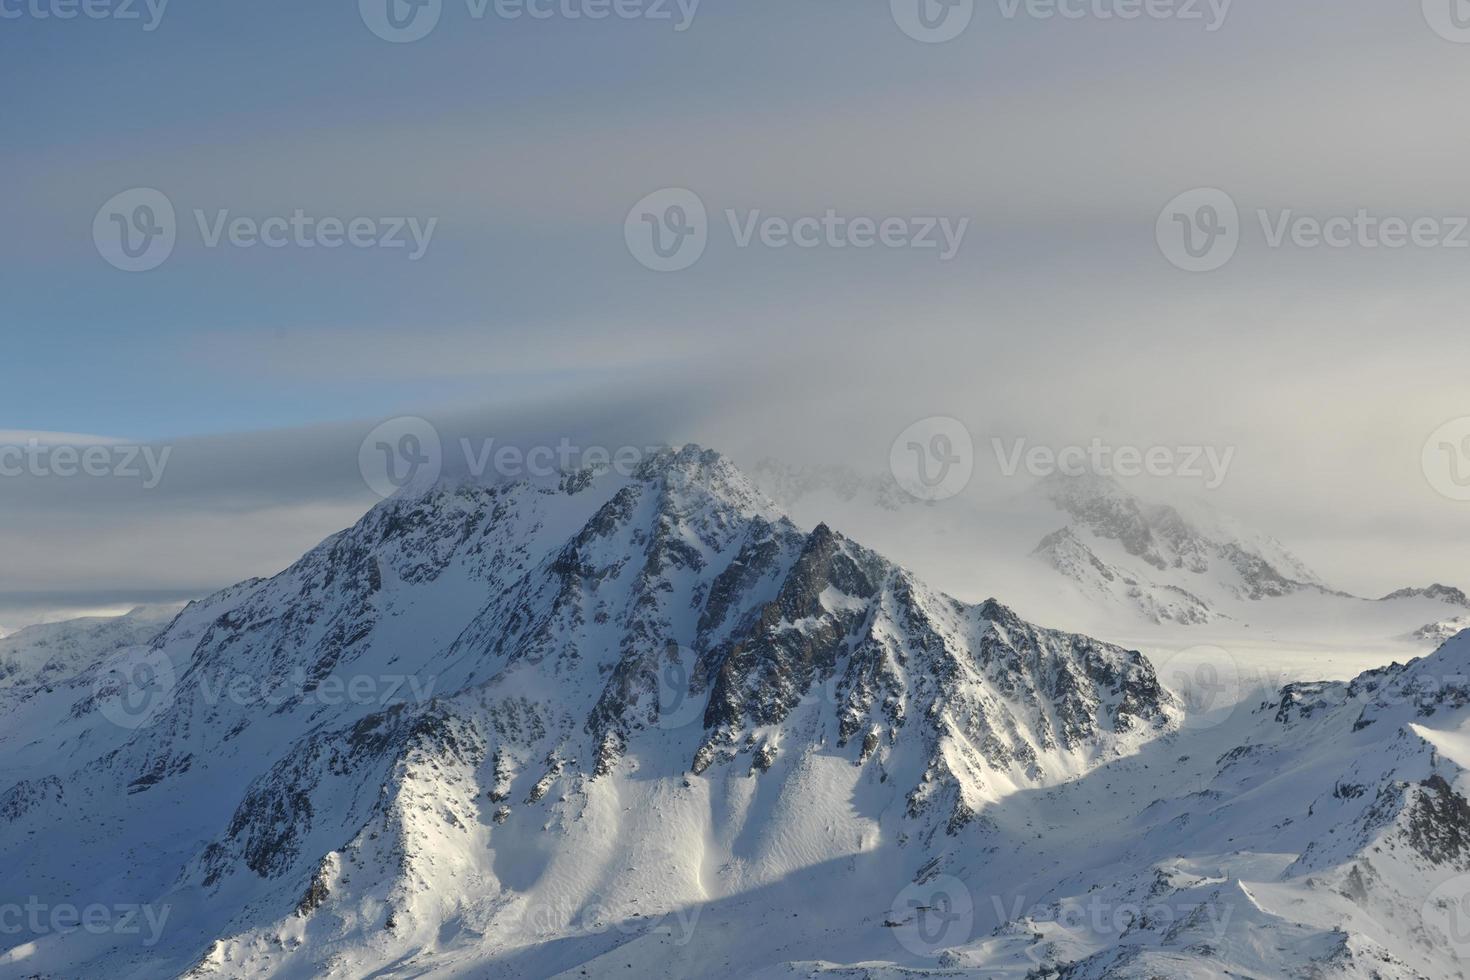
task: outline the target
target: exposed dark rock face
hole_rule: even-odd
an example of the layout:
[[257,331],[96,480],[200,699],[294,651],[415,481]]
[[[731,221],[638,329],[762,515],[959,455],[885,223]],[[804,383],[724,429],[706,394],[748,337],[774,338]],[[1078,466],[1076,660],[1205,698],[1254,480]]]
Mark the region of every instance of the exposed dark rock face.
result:
[[1410,845],[1434,865],[1449,865],[1464,871],[1470,865],[1470,803],[1453,789],[1443,777],[1436,773],[1419,785],[1408,810],[1407,834]]
[[48,803],[60,803],[65,795],[64,785],[58,777],[49,776],[34,780],[22,780],[0,794],[0,822],[14,822],[33,810],[37,809]]
[[1383,597],[1381,601],[1389,601],[1408,598],[1427,598],[1436,599],[1450,605],[1461,607],[1470,608],[1470,600],[1462,589],[1436,583],[1426,588],[1406,588],[1398,590]]
[[876,560],[853,547],[844,552],[842,539],[823,524],[810,535],[776,598],[761,610],[756,622],[742,637],[715,651],[705,664],[716,675],[705,716],[706,728],[738,725],[747,718],[754,724],[778,724],[810,688],[815,678],[828,676],[835,668],[849,635],[867,619],[867,610],[858,602],[851,607],[828,611],[820,600],[827,589],[855,600],[871,599],[875,589],[873,576],[881,571]]
[[296,914],[303,918],[308,917],[325,903],[330,896],[330,890],[326,877],[329,860],[324,859],[321,866],[313,877],[306,893],[302,898],[296,909]]

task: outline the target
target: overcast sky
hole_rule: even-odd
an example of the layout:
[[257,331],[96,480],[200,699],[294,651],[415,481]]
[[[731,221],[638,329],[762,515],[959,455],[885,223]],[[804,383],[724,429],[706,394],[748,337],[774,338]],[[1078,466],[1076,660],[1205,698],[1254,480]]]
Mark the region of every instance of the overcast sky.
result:
[[[191,595],[278,568],[375,502],[357,466],[361,440],[384,419],[411,413],[477,438],[615,443],[698,440],[748,461],[767,454],[883,472],[893,438],[918,418],[960,418],[978,446],[976,494],[995,489],[991,437],[1041,444],[1203,445],[1237,450],[1214,504],[1282,538],[1336,585],[1368,593],[1442,578],[1469,588],[1470,505],[1439,494],[1420,461],[1426,440],[1447,421],[1470,416],[1470,248],[1452,248],[1457,216],[1470,215],[1470,48],[1440,5],[1362,0],[1155,4],[1168,17],[1104,18],[1129,0],[1072,1],[1073,19],[1001,0],[977,0],[968,28],[944,44],[918,41],[904,0],[705,0],[682,31],[680,5],[628,0],[619,9],[656,16],[569,19],[598,0],[558,0],[549,18],[477,16],[467,0],[443,0],[436,27],[420,40],[393,44],[373,33],[374,1],[318,3],[137,3],[140,20],[42,17],[54,0],[0,0],[1,153],[1,444],[68,441],[81,446],[145,441],[173,451],[157,488],[120,478],[0,477],[0,625],[149,598]],[[830,211],[841,219],[937,218],[964,232],[953,249],[740,245],[752,212],[793,220]],[[209,245],[221,221],[293,216],[371,221],[378,234],[404,218],[433,233],[402,248]],[[1195,187],[1223,190],[1239,211],[1237,252],[1220,269],[1181,272],[1157,238],[1165,205]],[[624,238],[633,205],[663,188],[687,188],[707,210],[705,253],[683,271],[651,272]],[[175,211],[172,252],[150,271],[122,272],[97,247],[111,198],[138,187],[159,191]],[[1399,248],[1271,246],[1269,232],[1290,216],[1436,219],[1441,241]],[[117,212],[132,222],[139,198],[124,196]]]

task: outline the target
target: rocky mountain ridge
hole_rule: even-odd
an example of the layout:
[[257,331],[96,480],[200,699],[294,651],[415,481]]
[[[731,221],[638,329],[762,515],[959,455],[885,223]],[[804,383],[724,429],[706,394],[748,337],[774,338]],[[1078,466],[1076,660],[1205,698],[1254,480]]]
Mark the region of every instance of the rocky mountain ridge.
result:
[[[0,853],[12,888],[48,908],[70,903],[146,911],[157,933],[34,928],[0,940],[0,977],[757,976],[870,975],[1079,978],[1282,976],[1397,978],[1463,976],[1461,910],[1469,907],[1470,637],[1454,638],[1433,656],[1342,681],[1272,686],[1239,662],[1155,668],[1137,651],[1028,623],[1000,602],[960,603],[824,524],[800,529],[719,455],[693,447],[653,455],[630,477],[590,472],[503,486],[446,483],[388,501],[272,579],[249,581],[189,606],[147,643],[77,654],[66,668],[0,688]],[[1165,517],[1131,516],[1125,505],[1087,513],[1165,564],[1219,558]]]
[[[439,947],[446,928],[466,936],[464,955],[493,957],[526,944],[522,921],[548,888],[573,905],[599,899],[632,914],[635,887],[593,857],[619,838],[647,848],[659,839],[606,809],[625,793],[655,791],[662,809],[705,824],[701,837],[732,835],[722,867],[698,867],[697,855],[673,857],[658,893],[668,903],[767,887],[834,843],[787,849],[828,818],[801,810],[789,783],[820,769],[866,784],[878,810],[862,823],[869,839],[910,842],[899,864],[925,865],[960,842],[990,803],[1024,787],[1050,785],[1130,752],[1178,723],[1180,708],[1139,653],[1026,624],[998,602],[966,607],[823,525],[801,532],[719,455],[689,447],[652,456],[632,478],[581,472],[552,484],[448,485],[389,501],[273,579],[249,582],[190,606],[149,646],[35,700],[31,712],[62,711],[69,722],[16,752],[18,770],[38,773],[2,791],[16,817],[0,830],[0,846],[31,887],[94,892],[103,879],[131,895],[188,899],[197,917],[125,969],[186,968],[201,976],[332,972],[337,947],[351,946],[353,963],[381,948],[400,956]],[[127,873],[97,854],[118,844],[114,829],[198,843]],[[68,855],[23,846],[42,825],[74,837]],[[752,781],[772,784],[782,804],[747,798]],[[770,847],[731,861],[755,827]],[[104,836],[86,814],[115,810]],[[467,940],[496,935],[488,950]]]

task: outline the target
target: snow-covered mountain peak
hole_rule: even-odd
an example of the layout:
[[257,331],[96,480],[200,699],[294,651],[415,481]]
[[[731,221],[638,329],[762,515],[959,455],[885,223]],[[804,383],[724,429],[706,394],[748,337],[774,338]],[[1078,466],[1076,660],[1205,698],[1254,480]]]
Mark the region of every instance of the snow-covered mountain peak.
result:
[[1232,615],[1232,608],[1241,602],[1286,596],[1306,590],[1323,590],[1320,580],[1279,542],[1219,514],[1201,502],[1187,507],[1144,501],[1113,479],[1092,474],[1071,476],[1057,474],[1038,482],[1036,491],[1061,511],[1067,522],[1063,528],[1042,540],[1035,553],[1094,599],[1135,608],[1150,620],[1197,624]]
[[1188,507],[1147,501],[1131,492],[1113,478],[1092,474],[1073,476],[1057,474],[1038,482],[1038,490],[1072,519],[1072,527],[1121,544],[1129,554],[1162,571],[1173,567],[1203,574],[1211,568],[1211,559],[1221,557],[1238,566],[1242,558],[1259,560],[1258,576],[1274,577],[1282,590],[1294,585],[1321,584],[1316,576],[1274,539],[1244,527],[1200,501],[1192,501]]
[[[111,891],[200,908],[163,949],[120,962],[154,974],[159,961],[207,975],[329,971],[340,948],[362,969],[423,950],[427,937],[459,935],[449,959],[492,960],[528,940],[519,924],[538,902],[596,903],[620,917],[764,889],[814,863],[849,860],[879,846],[911,870],[959,848],[994,802],[1084,773],[1177,728],[1182,709],[1138,652],[1028,624],[996,601],[969,607],[823,524],[801,531],[718,454],[688,446],[651,455],[629,474],[584,472],[549,481],[482,485],[449,482],[387,501],[280,573],[189,605],[163,634],[129,655],[148,668],[146,690],[118,689],[137,680],[132,660],[32,697],[0,729],[22,781],[0,790],[13,819],[0,825],[0,855],[31,890]],[[108,858],[161,836],[180,845],[142,867]],[[31,831],[47,824],[70,842],[64,854],[29,847]],[[41,942],[36,963],[70,963],[93,954]],[[121,696],[153,703],[125,716],[112,703]],[[303,932],[337,940],[298,944]]]
[[[0,972],[112,977],[665,975],[805,977],[856,971],[995,977],[1262,976],[1422,977],[1454,975],[1425,896],[1470,872],[1470,804],[1464,801],[1470,634],[1424,659],[1335,683],[1297,684],[1213,711],[1218,676],[1197,670],[1188,704],[1168,691],[1140,653],[1073,633],[1038,627],[998,600],[965,604],[827,523],[798,527],[717,454],[692,446],[653,454],[634,468],[496,485],[451,483],[389,500],[273,578],[248,581],[188,606],[156,636],[103,655],[74,676],[0,687],[0,858],[17,893],[168,910],[156,942],[43,933],[0,955]],[[1117,582],[1135,568],[1212,580],[1221,567],[1240,572],[1226,541],[1111,489],[1073,502],[1083,515],[1049,536],[1047,548]],[[1143,561],[1097,527],[1141,527],[1156,555],[1182,556],[1193,541],[1205,570]]]

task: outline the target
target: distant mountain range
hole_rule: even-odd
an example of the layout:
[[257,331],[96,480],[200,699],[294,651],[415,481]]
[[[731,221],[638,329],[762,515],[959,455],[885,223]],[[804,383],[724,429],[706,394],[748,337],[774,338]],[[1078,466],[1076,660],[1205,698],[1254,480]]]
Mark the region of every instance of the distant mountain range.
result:
[[0,688],[34,685],[43,686],[68,679],[97,667],[106,656],[124,648],[148,643],[180,611],[181,605],[140,606],[126,615],[115,617],[92,617],[34,626],[8,634],[0,633]]
[[[801,468],[766,460],[752,470],[757,484],[785,507],[798,508],[811,501],[840,503],[875,514],[944,528],[949,539],[970,539],[994,547],[997,525],[1010,521],[1043,527],[1029,555],[1055,572],[1083,601],[1103,615],[1126,612],[1150,624],[1202,625],[1224,619],[1246,623],[1258,616],[1260,601],[1302,595],[1357,604],[1363,600],[1330,586],[1279,541],[1197,501],[1188,508],[1144,500],[1111,477],[1055,475],[1038,480],[1007,510],[983,516],[959,506],[929,505],[906,495],[891,477],[863,476],[837,465]],[[1391,633],[1420,633],[1448,638],[1447,618],[1417,628],[1446,605],[1470,611],[1470,600],[1457,588],[1437,584],[1427,588],[1401,588],[1377,601],[1396,608],[1383,612]],[[1334,604],[1328,600],[1319,612],[1330,617]]]

